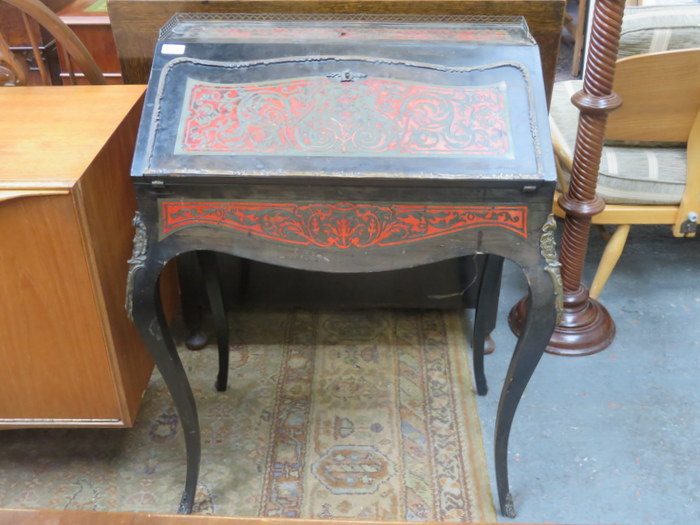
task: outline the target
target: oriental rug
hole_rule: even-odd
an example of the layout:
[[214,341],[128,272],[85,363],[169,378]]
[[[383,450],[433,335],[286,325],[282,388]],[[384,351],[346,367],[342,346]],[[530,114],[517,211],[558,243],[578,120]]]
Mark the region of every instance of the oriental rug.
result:
[[[297,310],[242,312],[233,314],[229,390],[217,393],[213,387],[217,366],[216,351],[213,345],[195,353],[182,347],[180,353],[197,400],[203,441],[202,464],[194,512],[207,514],[341,519],[488,522],[495,518],[471,378],[462,312],[441,311],[319,311]],[[13,430],[0,432],[0,507],[175,512],[184,480],[184,445],[177,418],[164,383],[156,371],[146,393],[134,429],[69,429]]]

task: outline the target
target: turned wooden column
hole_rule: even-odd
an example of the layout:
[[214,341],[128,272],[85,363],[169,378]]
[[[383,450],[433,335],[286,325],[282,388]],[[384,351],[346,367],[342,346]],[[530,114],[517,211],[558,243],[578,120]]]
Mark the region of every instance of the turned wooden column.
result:
[[[608,114],[620,106],[622,101],[612,90],[624,5],[624,0],[598,0],[595,5],[591,26],[591,37],[588,49],[588,60],[582,89],[572,97],[572,102],[580,111],[571,177],[568,192],[560,197],[559,204],[566,212],[559,256],[564,295],[564,308],[558,324],[547,348],[547,352],[560,355],[589,355],[605,349],[614,339],[615,326],[607,310],[597,301],[589,297],[589,291],[581,282],[587,247],[592,216],[603,210],[605,203],[595,192]],[[519,333],[526,309],[526,300],[521,300],[511,311],[509,322],[514,332]]]

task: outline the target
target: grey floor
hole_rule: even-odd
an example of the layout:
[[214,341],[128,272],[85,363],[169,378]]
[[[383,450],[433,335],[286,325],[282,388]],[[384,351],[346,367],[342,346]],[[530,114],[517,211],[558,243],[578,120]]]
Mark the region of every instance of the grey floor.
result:
[[[535,523],[661,525],[700,524],[700,287],[700,239],[673,239],[668,226],[633,226],[625,251],[599,299],[611,313],[618,332],[612,346],[597,355],[571,358],[545,354],[530,383],[516,415],[509,450],[510,481],[518,515],[515,520],[499,517],[500,522]],[[493,465],[493,430],[500,389],[515,341],[506,323],[509,308],[526,292],[526,284],[516,266],[506,263],[498,323],[494,336],[498,351],[486,357],[486,371],[492,392],[478,401],[489,465]],[[604,244],[594,228],[591,233],[584,283],[590,283]],[[564,33],[556,80],[570,79],[572,41]],[[577,1],[569,0],[568,11],[576,17]],[[491,471],[492,488],[495,500],[495,476]]]
[[[600,299],[610,312],[618,329],[614,344],[599,354],[577,358],[545,355],[533,377],[517,412],[510,443],[510,478],[518,515],[515,521],[500,517],[501,522],[589,524],[700,524],[700,392],[700,274],[699,270],[700,239],[673,239],[669,227],[633,226],[627,246]],[[498,350],[486,358],[486,370],[492,391],[478,401],[489,463],[492,465],[493,432],[498,396],[515,340],[507,327],[506,316],[511,306],[525,293],[526,285],[516,266],[506,264],[498,325],[494,335]],[[593,229],[584,281],[589,283],[603,245],[600,235]]]

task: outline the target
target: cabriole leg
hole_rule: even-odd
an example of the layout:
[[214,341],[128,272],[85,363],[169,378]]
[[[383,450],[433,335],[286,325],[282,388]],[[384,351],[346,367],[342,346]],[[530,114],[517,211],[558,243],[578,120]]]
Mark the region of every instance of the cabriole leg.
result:
[[193,506],[199,470],[201,450],[199,425],[195,402],[187,377],[179,357],[164,315],[159,290],[159,276],[163,265],[146,261],[133,275],[133,318],[142,338],[166,384],[172,398],[180,420],[184,434],[186,449],[187,467],[185,487],[178,513],[191,513]]
[[516,514],[509,488],[507,458],[509,436],[515,412],[524,391],[542,355],[552,333],[556,322],[556,300],[552,278],[545,270],[543,265],[524,270],[530,287],[527,312],[522,331],[509,366],[501,395],[496,419],[495,438],[495,465],[498,494],[501,513],[507,517],[514,518]]

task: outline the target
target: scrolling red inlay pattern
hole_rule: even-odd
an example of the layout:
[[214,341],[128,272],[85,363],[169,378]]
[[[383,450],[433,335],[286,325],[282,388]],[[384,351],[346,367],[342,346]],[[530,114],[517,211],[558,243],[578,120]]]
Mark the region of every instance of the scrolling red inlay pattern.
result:
[[527,238],[527,206],[397,205],[356,204],[352,203],[315,203],[311,204],[230,202],[183,202],[161,201],[161,234],[166,235],[178,229],[190,226],[214,225],[285,243],[342,249],[390,246],[414,242],[446,235],[477,227],[501,227]]
[[504,85],[480,86],[439,86],[376,78],[361,78],[343,82],[341,72],[339,78],[315,77],[282,80],[256,84],[212,84],[189,79],[175,154],[207,154],[299,156],[417,156],[424,157],[485,155],[493,157],[509,154],[511,145],[509,122]]

